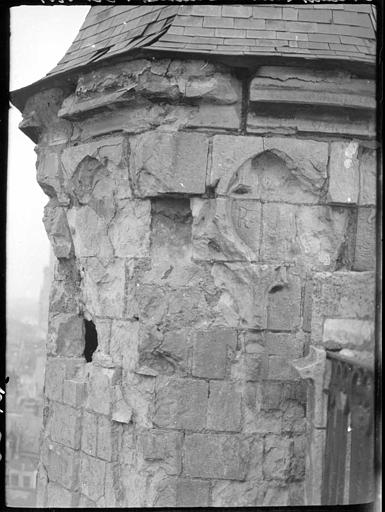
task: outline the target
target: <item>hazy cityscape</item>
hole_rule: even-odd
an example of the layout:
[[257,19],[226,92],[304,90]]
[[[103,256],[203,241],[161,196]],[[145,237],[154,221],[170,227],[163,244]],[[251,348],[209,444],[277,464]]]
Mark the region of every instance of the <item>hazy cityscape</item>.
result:
[[[49,244],[42,221],[43,208],[48,199],[36,183],[35,174],[36,155],[33,142],[17,128],[22,118],[20,113],[12,105],[9,111],[8,177],[7,194],[7,347],[6,353],[8,382],[7,386],[6,487],[6,503],[12,507],[36,507],[36,473],[39,456],[39,439],[43,418],[43,393],[49,286]],[[19,6],[11,9],[10,69],[10,91],[29,84],[48,72],[64,54],[80,26],[89,7],[72,7],[54,6],[49,9],[43,6]],[[20,209],[20,204],[29,205]]]

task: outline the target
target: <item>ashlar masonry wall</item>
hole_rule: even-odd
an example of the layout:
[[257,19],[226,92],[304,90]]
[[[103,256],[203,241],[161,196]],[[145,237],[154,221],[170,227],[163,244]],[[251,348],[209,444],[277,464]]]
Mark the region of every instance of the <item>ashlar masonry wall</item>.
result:
[[[373,294],[375,191],[374,127],[368,104],[354,111],[357,96],[368,96],[371,82],[346,74],[277,67],[249,69],[248,77],[229,67],[200,60],[158,60],[151,58],[114,64],[78,76],[76,88],[55,88],[36,93],[26,104],[21,128],[38,143],[37,180],[49,197],[43,220],[57,260],[50,298],[44,419],[39,480],[39,505],[94,507],[303,505],[305,474],[312,466],[306,463],[309,408],[306,384],[288,362],[307,356],[310,344],[323,347],[332,342],[349,347],[350,339],[334,335],[345,321],[370,333],[362,343],[372,351]],[[91,323],[95,325],[98,345],[90,363],[83,357]],[[297,94],[286,109],[282,75]],[[342,83],[348,110],[334,107]],[[303,103],[312,96],[325,103],[316,111]],[[291,115],[295,103],[302,105]]]

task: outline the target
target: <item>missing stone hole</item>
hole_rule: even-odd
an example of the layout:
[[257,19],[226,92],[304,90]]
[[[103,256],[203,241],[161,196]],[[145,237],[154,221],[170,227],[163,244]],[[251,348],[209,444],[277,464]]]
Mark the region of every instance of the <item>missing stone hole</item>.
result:
[[87,362],[91,362],[93,354],[98,347],[98,343],[96,327],[92,321],[84,320],[85,334],[85,343],[84,356]]
[[274,285],[269,291],[270,294],[273,294],[283,289],[285,287],[281,284],[276,284],[278,285]]
[[246,185],[240,184],[233,190],[233,193],[236,194],[242,195],[251,192],[251,187]]

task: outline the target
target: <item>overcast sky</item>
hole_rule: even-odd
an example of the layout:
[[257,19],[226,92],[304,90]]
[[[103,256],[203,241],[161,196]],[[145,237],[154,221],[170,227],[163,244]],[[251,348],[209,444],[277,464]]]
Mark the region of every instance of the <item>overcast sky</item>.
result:
[[[20,112],[12,106],[9,115],[9,141],[7,207],[7,290],[8,301],[14,298],[38,298],[42,281],[43,269],[49,260],[49,244],[42,221],[44,205],[49,201],[36,182],[36,177],[34,143],[17,128],[21,118]],[[21,6],[11,8],[10,74],[10,91],[25,86],[41,78],[50,71],[63,56],[78,32],[89,9],[89,6]]]

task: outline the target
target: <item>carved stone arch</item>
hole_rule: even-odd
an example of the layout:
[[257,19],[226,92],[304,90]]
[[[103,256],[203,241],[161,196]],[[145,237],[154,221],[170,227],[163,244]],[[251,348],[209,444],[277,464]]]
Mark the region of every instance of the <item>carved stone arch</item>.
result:
[[268,201],[285,201],[298,203],[315,201],[314,193],[306,182],[306,170],[300,168],[292,158],[284,152],[274,149],[270,149],[261,152],[247,159],[234,173],[229,182],[227,190],[227,194],[231,196],[239,196]]

